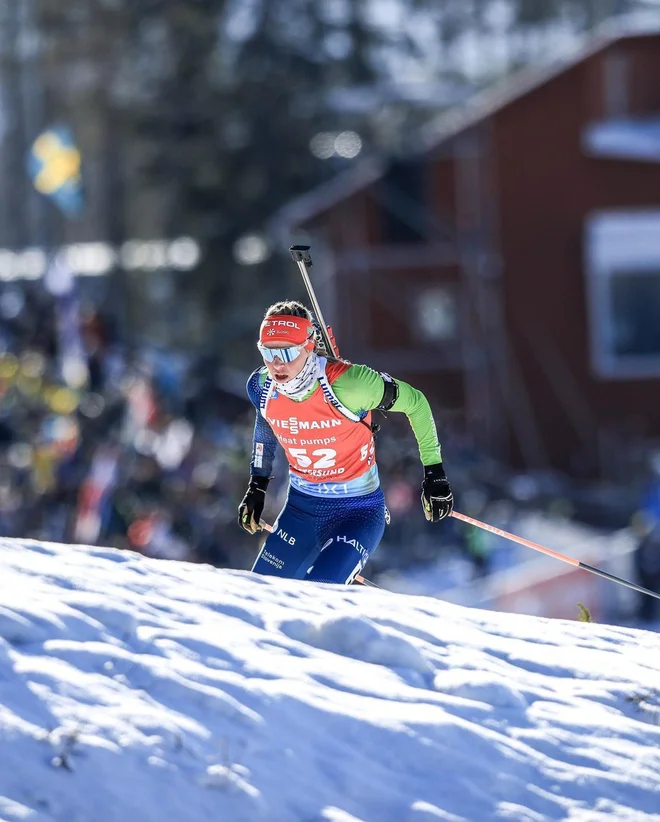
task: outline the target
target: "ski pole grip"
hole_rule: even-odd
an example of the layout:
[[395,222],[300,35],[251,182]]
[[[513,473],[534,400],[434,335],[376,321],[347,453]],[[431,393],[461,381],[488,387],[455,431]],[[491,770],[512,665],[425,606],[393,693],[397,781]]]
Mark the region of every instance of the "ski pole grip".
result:
[[307,266],[312,266],[312,261],[310,251],[310,246],[302,245],[292,245],[289,250],[294,261],[298,263],[302,263]]

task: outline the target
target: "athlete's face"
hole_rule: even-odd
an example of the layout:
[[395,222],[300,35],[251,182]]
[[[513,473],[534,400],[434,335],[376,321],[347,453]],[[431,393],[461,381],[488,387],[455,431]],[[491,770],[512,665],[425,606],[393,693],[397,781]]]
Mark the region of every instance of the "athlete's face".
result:
[[[286,382],[296,377],[302,370],[311,352],[302,348],[300,354],[294,359],[289,362],[284,362],[277,356],[272,362],[264,361],[271,377],[277,382]],[[268,347],[277,347],[275,346],[265,346]]]

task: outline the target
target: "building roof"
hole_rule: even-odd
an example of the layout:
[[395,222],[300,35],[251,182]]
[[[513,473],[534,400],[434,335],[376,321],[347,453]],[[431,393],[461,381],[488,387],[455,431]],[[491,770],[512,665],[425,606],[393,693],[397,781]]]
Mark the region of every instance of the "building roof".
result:
[[305,194],[291,201],[276,213],[270,224],[271,232],[278,235],[301,225],[315,215],[327,210],[339,202],[343,201],[382,177],[386,166],[382,160],[372,157],[361,161]]
[[464,105],[455,107],[440,115],[422,129],[422,142],[427,151],[432,150],[471,126],[485,119],[576,66],[617,41],[660,35],[660,26],[641,26],[614,21],[597,29],[581,46],[543,66],[528,66],[509,76],[499,83],[473,95]]
[[[421,129],[420,135],[422,151],[429,154],[463,131],[497,112],[616,42],[644,37],[660,35],[660,27],[654,14],[651,26],[648,17],[612,21],[600,27],[582,46],[542,67],[527,67],[507,77],[492,87],[477,93],[462,105],[449,109]],[[272,224],[278,233],[290,232],[382,177],[387,169],[387,162],[382,159],[368,158],[358,162],[332,180],[291,201],[276,214]]]

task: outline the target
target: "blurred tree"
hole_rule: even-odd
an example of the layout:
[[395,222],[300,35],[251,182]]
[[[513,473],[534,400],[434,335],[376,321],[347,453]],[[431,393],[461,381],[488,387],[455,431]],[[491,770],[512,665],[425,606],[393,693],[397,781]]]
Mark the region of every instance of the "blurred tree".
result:
[[[204,260],[196,272],[171,279],[179,300],[170,324],[179,326],[187,314],[202,323],[196,331],[183,323],[182,335],[238,356],[267,302],[298,286],[295,267],[268,253],[262,236],[264,221],[284,202],[351,163],[358,150],[337,152],[323,143],[348,130],[358,133],[362,152],[410,151],[414,126],[444,106],[460,101],[470,90],[559,47],[604,19],[648,6],[648,0],[306,0],[68,0],[7,0],[0,12],[0,33],[6,35],[0,54],[8,116],[6,127],[15,147],[2,157],[6,176],[14,175],[21,140],[27,141],[27,116],[13,117],[21,107],[43,125],[60,117],[74,125],[83,154],[88,209],[78,227],[58,225],[54,239],[108,239],[117,243],[132,236],[194,235],[204,246]],[[42,90],[33,81],[35,47],[41,64]],[[146,323],[144,307],[139,304],[134,323]],[[127,287],[145,291],[146,278]]]
[[[227,0],[151,2],[132,2],[128,7],[135,55],[148,51],[156,41],[162,57],[148,97],[136,110],[141,137],[150,146],[146,164],[152,180],[169,181],[169,212],[166,219],[170,231],[193,234],[203,242],[208,254],[195,279],[187,282],[218,320],[214,327],[215,342],[225,345],[244,334],[254,335],[254,327],[267,303],[281,294],[284,284],[279,259],[268,255],[259,238],[264,222],[282,202],[325,178],[331,169],[310,151],[310,140],[325,127],[337,131],[337,115],[329,108],[328,93],[338,86],[375,83],[378,73],[373,53],[389,36],[370,23],[365,0],[341,3],[318,0],[255,0],[252,4]],[[242,235],[256,233],[251,249],[253,266],[244,267],[233,252]],[[369,144],[369,119],[361,118],[362,141]]]
[[454,62],[461,51],[463,69],[485,81],[496,78],[530,62],[553,58],[557,53],[578,40],[587,32],[604,22],[638,12],[648,12],[648,19],[657,18],[657,3],[653,0],[445,0],[441,4],[431,0],[411,0],[412,6],[427,15],[429,26],[435,27],[438,41],[444,44],[443,58]]

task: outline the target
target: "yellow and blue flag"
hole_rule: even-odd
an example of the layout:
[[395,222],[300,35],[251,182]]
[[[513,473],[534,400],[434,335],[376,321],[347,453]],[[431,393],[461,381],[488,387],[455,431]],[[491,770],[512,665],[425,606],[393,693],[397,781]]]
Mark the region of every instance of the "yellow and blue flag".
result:
[[36,190],[48,197],[68,216],[78,216],[84,207],[81,167],[81,155],[77,147],[71,131],[67,126],[61,125],[49,128],[37,137],[32,146],[28,158],[28,170]]

